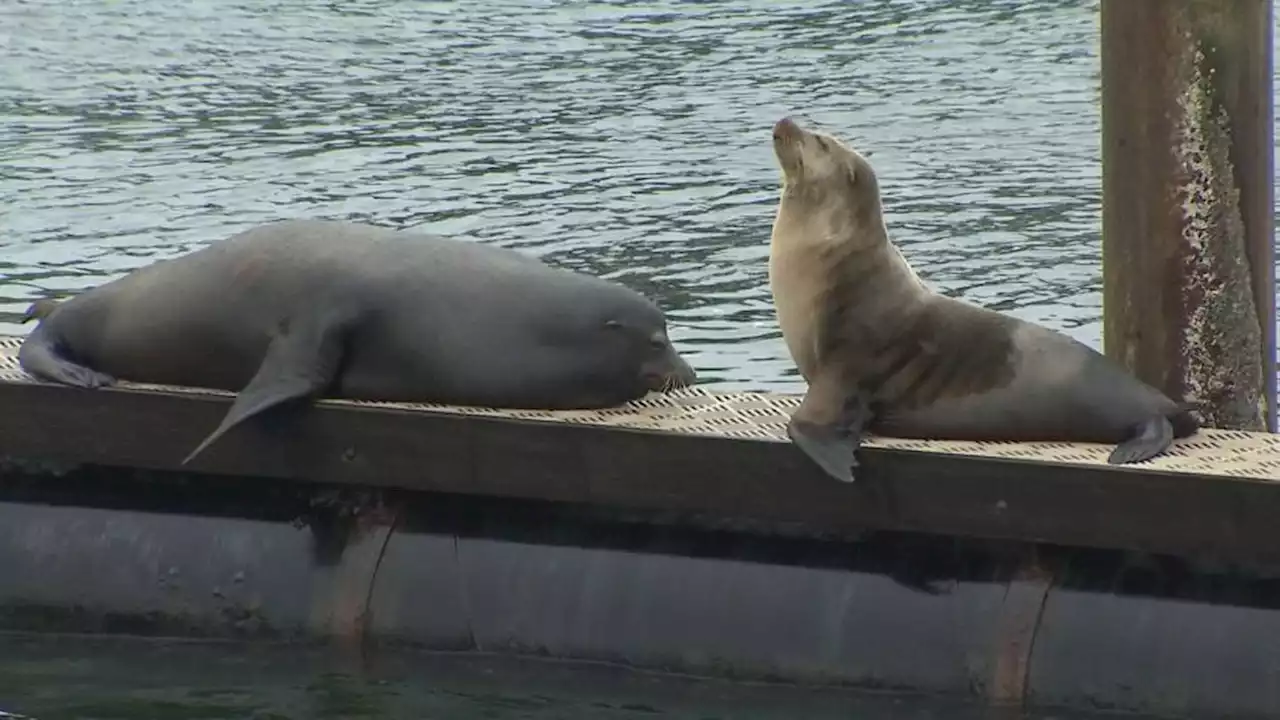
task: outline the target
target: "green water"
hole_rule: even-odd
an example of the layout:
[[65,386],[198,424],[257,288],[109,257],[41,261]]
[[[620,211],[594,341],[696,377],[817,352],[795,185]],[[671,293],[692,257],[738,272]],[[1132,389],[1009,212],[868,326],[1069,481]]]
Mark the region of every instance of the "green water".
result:
[[[914,697],[730,683],[635,672],[598,665],[570,664],[539,660],[410,652],[381,652],[362,662],[318,649],[123,640],[0,638],[0,708],[39,720],[339,720],[452,719],[467,720],[829,720],[855,718],[874,720],[1011,720],[1024,717]],[[1031,720],[1079,720],[1083,715],[1030,715]]]

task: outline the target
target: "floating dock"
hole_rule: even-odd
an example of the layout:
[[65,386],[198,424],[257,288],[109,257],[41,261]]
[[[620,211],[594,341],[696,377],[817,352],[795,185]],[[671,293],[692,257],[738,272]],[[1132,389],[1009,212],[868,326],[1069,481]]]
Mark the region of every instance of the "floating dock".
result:
[[3,338],[0,352],[0,629],[323,642],[359,655],[388,644],[465,652],[492,651],[622,663],[643,668],[803,684],[830,684],[958,695],[1004,707],[1060,707],[1270,717],[1280,714],[1280,535],[1280,435],[1205,430],[1142,466],[1107,466],[1108,445],[867,440],[856,484],[832,482],[787,441],[784,426],[799,396],[686,389],[603,412],[535,412],[328,400],[274,428],[250,426],[230,433],[188,467],[180,461],[219,421],[232,400],[225,392],[131,384],[88,391],[35,382],[16,367],[17,338]]

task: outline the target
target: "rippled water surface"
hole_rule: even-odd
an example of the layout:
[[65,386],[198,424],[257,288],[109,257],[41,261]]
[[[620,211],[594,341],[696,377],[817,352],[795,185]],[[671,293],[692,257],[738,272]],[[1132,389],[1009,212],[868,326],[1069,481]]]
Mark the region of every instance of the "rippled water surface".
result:
[[[0,334],[22,334],[18,315],[37,296],[75,292],[262,222],[291,217],[344,218],[459,235],[524,250],[565,266],[613,277],[655,297],[669,312],[675,337],[707,382],[726,388],[800,389],[776,327],[766,279],[767,243],[779,184],[768,137],[774,120],[791,113],[839,133],[869,153],[881,176],[891,231],[919,272],[942,290],[1061,329],[1097,347],[1100,337],[1100,191],[1096,0],[938,0],[639,2],[316,0],[0,0]],[[0,675],[0,709],[28,710],[42,718],[274,717],[697,718],[849,717],[962,718],[921,705],[843,699],[797,714],[798,700],[732,700],[728,692],[690,698],[662,685],[623,685],[620,700],[522,686],[482,687],[487,670],[405,665],[382,681],[304,670],[277,659],[263,676],[239,653],[209,656],[97,655],[75,648],[40,654],[27,647]]]
[[538,254],[555,263],[616,278],[654,297],[671,313],[673,333],[709,382],[725,387],[799,389],[776,326],[766,280],[767,243],[779,184],[770,144],[770,125],[785,113],[807,118],[848,138],[870,153],[881,174],[891,230],[921,274],[941,289],[1059,328],[1094,346],[1100,342],[1099,194],[1096,1],[902,0],[867,2],[493,2],[148,0],[6,0],[0,6],[0,333],[23,333],[17,319],[30,300],[47,292],[70,293],[265,221],[288,217],[347,218],[461,235]]

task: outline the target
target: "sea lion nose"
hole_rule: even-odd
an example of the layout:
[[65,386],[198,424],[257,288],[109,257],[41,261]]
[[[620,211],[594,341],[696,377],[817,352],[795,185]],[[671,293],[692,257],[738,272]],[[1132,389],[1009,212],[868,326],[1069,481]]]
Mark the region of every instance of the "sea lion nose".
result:
[[696,373],[690,364],[672,349],[668,349],[661,359],[647,363],[640,373],[647,388],[654,391],[665,391],[678,388],[692,386],[697,380]]
[[678,382],[685,387],[695,385],[697,378],[696,373],[690,364],[682,357],[676,356],[676,366],[674,374]]
[[773,135],[774,139],[782,139],[800,132],[799,126],[789,117],[784,117],[775,123],[773,130]]

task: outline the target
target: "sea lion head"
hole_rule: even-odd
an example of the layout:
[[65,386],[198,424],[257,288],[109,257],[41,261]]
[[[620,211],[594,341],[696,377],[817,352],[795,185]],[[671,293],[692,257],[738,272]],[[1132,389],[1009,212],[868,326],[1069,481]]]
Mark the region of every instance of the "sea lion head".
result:
[[816,222],[822,227],[809,227],[810,234],[827,239],[847,241],[877,236],[866,232],[883,229],[881,202],[877,177],[869,161],[853,148],[834,136],[801,127],[790,118],[782,118],[773,126],[773,148],[783,175],[782,201],[779,208],[780,220],[811,225]]
[[590,364],[585,372],[586,384],[580,390],[593,400],[609,405],[640,397],[651,391],[663,392],[693,385],[696,381],[696,373],[688,362],[678,354],[669,336],[664,313],[649,299],[627,288],[614,287],[559,318],[558,323],[564,330],[556,345],[573,350],[578,362]]

